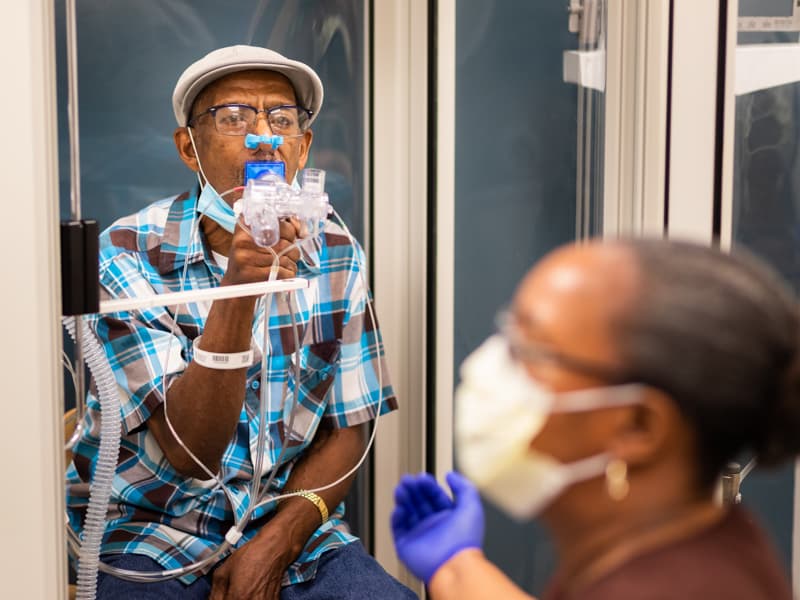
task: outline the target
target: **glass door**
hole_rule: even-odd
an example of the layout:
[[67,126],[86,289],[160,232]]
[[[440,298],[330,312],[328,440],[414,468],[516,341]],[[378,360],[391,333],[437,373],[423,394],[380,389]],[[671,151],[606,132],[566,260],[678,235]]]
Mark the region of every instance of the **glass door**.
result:
[[[576,8],[568,21],[561,4],[519,1],[455,2],[455,122],[453,296],[451,365],[441,364],[441,371],[450,367],[455,384],[459,380],[457,366],[494,330],[497,311],[509,301],[521,276],[540,258],[554,247],[602,230],[602,143],[604,60],[602,53],[603,15],[600,2],[584,2],[585,13]],[[552,545],[539,524],[514,522],[486,502],[486,555],[526,591],[540,595],[556,564]],[[492,285],[482,284],[490,272]],[[437,395],[437,403],[450,401]]]
[[[239,3],[236,8],[213,0],[138,3],[88,0],[76,3],[83,216],[99,220],[101,229],[159,199],[178,194],[197,185],[194,174],[180,162],[173,143],[174,120],[170,97],[179,75],[191,63],[216,48],[242,43],[267,47],[312,66],[322,79],[325,90],[324,106],[313,126],[314,141],[307,166],[326,170],[326,190],[335,208],[367,251],[367,211],[367,98],[365,77],[368,45],[368,1],[345,0],[334,3],[316,0]],[[65,18],[65,1],[55,2],[57,63],[61,206],[62,219],[69,217],[69,176]],[[371,469],[369,461],[357,476],[346,501],[348,521],[367,548],[372,548]],[[71,381],[65,378],[66,409],[75,404]],[[72,357],[70,340],[63,340],[68,352]]]
[[[730,201],[723,205],[721,239],[726,247],[747,249],[772,265],[796,292],[800,292],[800,3],[795,0],[738,0],[738,32],[735,51],[735,102],[732,137],[733,148],[732,189]],[[754,468],[742,481],[740,489],[742,502],[754,511],[770,532],[787,567],[793,574],[795,590],[800,589],[798,518],[797,466],[790,465],[778,470],[760,470],[756,464]],[[749,461],[744,457],[740,463],[747,466]]]

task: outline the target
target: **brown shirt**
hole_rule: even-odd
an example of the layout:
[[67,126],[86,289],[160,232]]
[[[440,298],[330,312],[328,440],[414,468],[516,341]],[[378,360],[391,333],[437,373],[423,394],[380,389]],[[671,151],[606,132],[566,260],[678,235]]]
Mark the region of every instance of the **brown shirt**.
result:
[[717,600],[791,600],[792,596],[787,577],[773,547],[749,513],[740,507],[734,507],[719,523],[688,538],[633,558],[598,580],[568,594],[557,575],[542,600]]

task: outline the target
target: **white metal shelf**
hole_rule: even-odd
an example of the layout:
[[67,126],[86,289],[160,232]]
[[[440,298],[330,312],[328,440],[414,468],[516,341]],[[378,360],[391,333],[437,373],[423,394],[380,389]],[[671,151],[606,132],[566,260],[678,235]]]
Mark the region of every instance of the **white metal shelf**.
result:
[[100,302],[99,314],[105,314],[161,306],[179,305],[191,302],[253,296],[259,296],[269,293],[284,292],[308,288],[308,281],[300,278],[225,286],[196,290],[158,294],[133,298],[123,298],[104,301]]

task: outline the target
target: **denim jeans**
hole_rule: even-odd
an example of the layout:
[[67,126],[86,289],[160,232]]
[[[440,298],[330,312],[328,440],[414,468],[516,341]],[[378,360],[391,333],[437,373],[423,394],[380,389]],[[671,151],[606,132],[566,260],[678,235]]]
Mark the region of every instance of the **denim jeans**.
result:
[[[322,554],[315,579],[308,582],[285,587],[281,591],[280,600],[344,600],[369,599],[392,600],[415,600],[417,596],[386,572],[364,549],[359,541]],[[212,574],[199,578],[189,585],[173,580],[157,583],[139,583],[122,580],[101,572],[98,579],[97,600],[207,600],[211,589]],[[120,568],[143,571],[160,570],[160,565],[148,557],[131,554],[104,556],[103,561]]]
[[320,560],[316,577],[312,581],[282,588],[280,600],[352,600],[363,599],[396,600],[417,600],[417,595],[388,574],[364,549],[360,542],[355,542],[323,554]]

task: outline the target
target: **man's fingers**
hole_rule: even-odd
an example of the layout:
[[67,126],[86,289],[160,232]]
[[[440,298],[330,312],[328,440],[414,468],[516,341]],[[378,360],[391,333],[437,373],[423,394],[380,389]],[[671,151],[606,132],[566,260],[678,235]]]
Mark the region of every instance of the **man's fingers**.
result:
[[[294,244],[298,239],[298,234],[302,228],[299,221],[295,219],[289,221],[283,219],[280,223],[280,238],[271,248],[277,255],[284,251],[296,262],[300,257],[300,249]],[[231,246],[231,254],[236,256],[242,261],[260,256],[271,256],[271,252],[267,249],[257,245],[251,235],[238,225]]]
[[285,271],[289,277],[295,277],[297,273],[297,263],[287,256],[283,256],[279,258],[280,271]]
[[219,571],[226,565],[222,565],[214,574],[212,581],[212,589],[208,600],[224,600],[227,593],[229,581],[227,574],[223,574]]
[[294,228],[294,223],[287,221],[281,227],[283,237],[272,248],[265,248],[258,246],[242,228],[238,228],[230,249],[228,266],[226,270],[225,279],[226,284],[258,282],[268,280],[273,274],[273,264],[277,267],[277,279],[287,279],[296,277],[298,270],[297,264],[301,258],[301,250],[293,243],[297,232]]
[[[267,250],[262,251],[254,250],[243,250],[238,250],[231,254],[231,261],[239,266],[240,271],[248,268],[265,269],[270,269],[275,262],[275,256]],[[296,263],[299,259],[299,252],[293,252],[291,251],[278,257],[278,263],[281,268],[296,271]]]
[[294,218],[280,219],[280,236],[281,238],[290,242],[294,242],[297,238],[300,232],[300,224],[298,220]]
[[296,262],[300,259],[300,249],[296,244],[285,239],[281,239],[271,248],[278,254],[285,253],[282,255],[289,257]]
[[[280,279],[294,278],[297,274],[297,265],[292,260],[285,256],[279,258],[277,278]],[[268,271],[268,275],[271,275],[272,271],[272,266]]]

